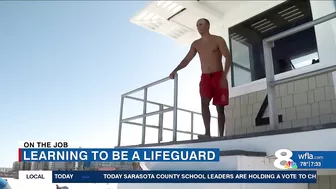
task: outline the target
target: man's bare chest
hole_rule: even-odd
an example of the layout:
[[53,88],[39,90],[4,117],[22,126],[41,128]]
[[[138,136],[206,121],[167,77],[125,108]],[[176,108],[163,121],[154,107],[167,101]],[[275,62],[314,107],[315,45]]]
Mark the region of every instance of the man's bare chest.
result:
[[217,44],[218,43],[209,42],[207,43],[199,43],[196,47],[197,52],[201,55],[208,55],[215,54],[219,53],[219,48]]

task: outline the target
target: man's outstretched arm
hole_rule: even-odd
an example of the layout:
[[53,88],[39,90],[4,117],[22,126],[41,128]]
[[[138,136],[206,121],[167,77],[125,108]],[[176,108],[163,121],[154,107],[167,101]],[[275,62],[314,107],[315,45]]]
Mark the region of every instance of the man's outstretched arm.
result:
[[226,76],[230,70],[232,62],[231,57],[230,51],[229,50],[225,41],[222,37],[219,37],[219,48],[222,54],[225,58],[226,59],[225,61],[225,65],[224,72]]
[[186,67],[191,61],[195,56],[197,52],[194,44],[195,42],[191,45],[191,46],[189,51],[185,58],[184,58],[178,66],[174,69],[172,73],[173,75],[178,71]]

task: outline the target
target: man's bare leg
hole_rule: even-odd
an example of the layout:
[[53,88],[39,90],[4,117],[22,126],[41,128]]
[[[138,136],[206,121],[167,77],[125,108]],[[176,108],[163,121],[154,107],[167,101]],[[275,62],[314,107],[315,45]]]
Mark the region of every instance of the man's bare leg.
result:
[[216,106],[217,111],[218,115],[218,124],[219,132],[219,136],[222,137],[224,136],[224,131],[225,121],[225,117],[224,106]]
[[202,115],[205,128],[205,135],[199,135],[200,140],[201,139],[205,138],[209,138],[211,137],[210,132],[210,122],[211,116],[209,107],[210,101],[210,99],[207,99],[203,98],[202,100],[201,98],[202,108]]

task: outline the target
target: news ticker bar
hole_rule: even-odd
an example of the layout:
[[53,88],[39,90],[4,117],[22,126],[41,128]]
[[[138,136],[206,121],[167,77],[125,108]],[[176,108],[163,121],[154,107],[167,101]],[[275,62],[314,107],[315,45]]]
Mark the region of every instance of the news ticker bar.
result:
[[316,183],[317,179],[317,175],[316,171],[20,171],[19,176],[20,181],[48,181],[54,183]]

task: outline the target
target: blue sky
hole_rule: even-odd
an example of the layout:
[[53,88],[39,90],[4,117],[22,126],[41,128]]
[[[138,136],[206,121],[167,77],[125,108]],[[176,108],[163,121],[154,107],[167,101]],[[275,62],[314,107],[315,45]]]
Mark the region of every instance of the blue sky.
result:
[[[92,147],[114,147],[117,141],[120,95],[135,88],[165,77],[170,73],[185,55],[189,47],[185,45],[180,45],[171,39],[133,24],[128,21],[134,14],[143,8],[149,2],[83,1],[77,1],[67,2],[63,1],[49,2],[36,1],[32,2],[22,1],[20,2],[0,2],[0,88],[0,103],[1,151],[5,151],[7,155],[0,155],[0,166],[10,166],[17,158],[18,141],[28,140],[33,141],[56,141],[60,140],[73,141],[86,147],[88,143]],[[179,107],[200,111],[199,102],[198,86],[200,73],[198,58],[194,59],[191,66],[181,73],[179,87]],[[149,99],[172,104],[172,82],[168,82],[155,89],[149,89]],[[140,142],[140,128],[125,126],[123,144],[136,144]],[[133,104],[128,102],[125,105],[125,115],[135,115],[141,113],[142,107],[140,103]],[[148,131],[147,137],[155,142],[157,135]],[[164,133],[165,140],[171,140],[170,134]],[[181,124],[181,127],[189,128],[189,124]],[[203,127],[199,126],[199,132],[203,132]],[[197,123],[202,123],[199,118]]]

